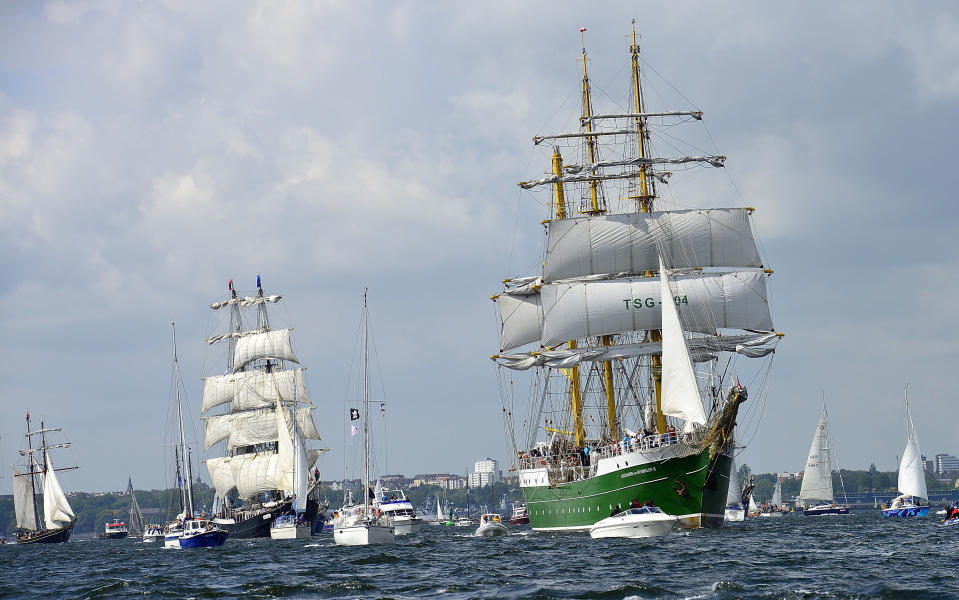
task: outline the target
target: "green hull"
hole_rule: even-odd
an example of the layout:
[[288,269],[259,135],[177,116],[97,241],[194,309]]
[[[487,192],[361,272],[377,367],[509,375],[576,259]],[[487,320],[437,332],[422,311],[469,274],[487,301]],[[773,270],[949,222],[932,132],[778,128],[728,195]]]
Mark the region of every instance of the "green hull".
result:
[[548,486],[543,485],[522,487],[533,530],[586,530],[600,520],[609,516],[616,504],[626,509],[635,498],[642,503],[651,500],[666,513],[680,517],[680,524],[685,527],[722,527],[732,461],[728,455],[720,454],[711,462],[708,447],[697,454],[641,463],[637,460],[626,465],[626,457],[614,459],[624,466],[612,471],[586,479]]

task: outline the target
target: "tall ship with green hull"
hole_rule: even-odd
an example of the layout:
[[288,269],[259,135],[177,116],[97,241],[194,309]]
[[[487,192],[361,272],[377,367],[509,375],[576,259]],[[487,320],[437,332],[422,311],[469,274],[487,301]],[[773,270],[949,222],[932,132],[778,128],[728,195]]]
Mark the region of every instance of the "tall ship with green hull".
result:
[[[583,530],[629,505],[653,503],[688,527],[722,527],[735,443],[735,423],[748,394],[735,373],[749,374],[753,395],[762,399],[775,348],[782,336],[773,327],[765,285],[772,272],[762,263],[752,231],[752,207],[713,208],[719,194],[680,199],[668,183],[675,170],[687,181],[699,168],[724,167],[725,157],[694,151],[684,155],[675,133],[677,126],[702,121],[701,110],[649,112],[644,100],[645,75],[634,25],[628,44],[629,102],[604,113],[594,107],[585,44],[582,53],[582,110],[577,129],[533,138],[534,144],[552,146],[552,168],[538,178],[518,184],[546,205],[544,252],[535,273],[504,280],[504,290],[493,296],[500,322],[500,351],[492,357],[497,362],[507,429],[533,530]],[[528,380],[528,391],[517,391],[520,379]],[[663,153],[655,146],[664,134]]]

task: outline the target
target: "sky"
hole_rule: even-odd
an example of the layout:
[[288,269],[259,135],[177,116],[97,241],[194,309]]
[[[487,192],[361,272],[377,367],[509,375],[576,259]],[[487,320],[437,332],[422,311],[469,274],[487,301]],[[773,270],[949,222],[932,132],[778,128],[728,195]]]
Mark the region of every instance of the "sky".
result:
[[841,467],[894,470],[905,443],[903,388],[906,383],[923,453],[959,453],[951,418],[957,395],[950,375],[957,328],[950,320],[959,293],[959,229],[954,158],[959,125],[959,6],[949,2],[606,2],[601,10],[575,1],[487,1],[145,2],[93,1],[0,3],[0,328],[6,349],[0,390],[0,459],[9,464],[23,442],[25,410],[59,427],[73,446],[54,460],[81,468],[60,478],[66,489],[101,490],[162,487],[171,478],[163,456],[170,438],[171,321],[177,322],[177,343],[188,421],[198,435],[202,377],[223,372],[226,351],[203,341],[223,325],[207,304],[226,297],[228,280],[250,293],[260,272],[267,293],[283,294],[273,324],[294,326],[294,347],[306,371],[323,444],[331,449],[319,462],[324,479],[340,478],[355,443],[344,431],[364,289],[368,287],[377,365],[373,401],[387,403],[378,469],[391,473],[466,472],[475,460],[508,456],[493,354],[498,350],[497,321],[490,298],[505,277],[529,274],[542,241],[543,206],[515,184],[548,170],[548,154],[530,143],[533,135],[571,129],[578,104],[582,43],[589,53],[594,94],[626,106],[627,35],[635,18],[651,83],[646,92],[650,110],[701,108],[708,140],[727,160],[721,193],[697,177],[689,204],[751,206],[764,260],[771,267],[770,294],[776,328],[786,333],[774,359],[766,396],[748,409],[740,459],[758,472],[802,470],[824,396]]

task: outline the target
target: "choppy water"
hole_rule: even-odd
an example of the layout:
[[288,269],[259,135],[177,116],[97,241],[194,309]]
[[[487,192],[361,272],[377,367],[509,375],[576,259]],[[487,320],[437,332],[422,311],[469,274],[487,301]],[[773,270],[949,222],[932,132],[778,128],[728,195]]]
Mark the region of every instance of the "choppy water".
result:
[[305,540],[230,540],[220,549],[172,550],[132,540],[74,540],[67,544],[44,546],[0,546],[0,598],[297,598],[368,598],[613,599],[879,599],[924,599],[959,598],[959,527],[943,527],[936,518],[883,520],[875,510],[846,516],[755,519],[720,530],[700,530],[674,533],[662,540],[593,540],[582,534],[539,534],[523,526],[504,538],[472,538],[466,528],[429,527],[417,535],[400,537],[391,547],[336,547],[330,534]]

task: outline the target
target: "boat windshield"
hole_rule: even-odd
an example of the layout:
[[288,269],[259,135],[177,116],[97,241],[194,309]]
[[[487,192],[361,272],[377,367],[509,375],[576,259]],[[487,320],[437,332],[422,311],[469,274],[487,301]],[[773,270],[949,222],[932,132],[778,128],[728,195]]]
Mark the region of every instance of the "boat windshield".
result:
[[637,508],[631,508],[624,512],[628,514],[647,514],[662,513],[662,510],[660,508],[653,506],[644,506]]

